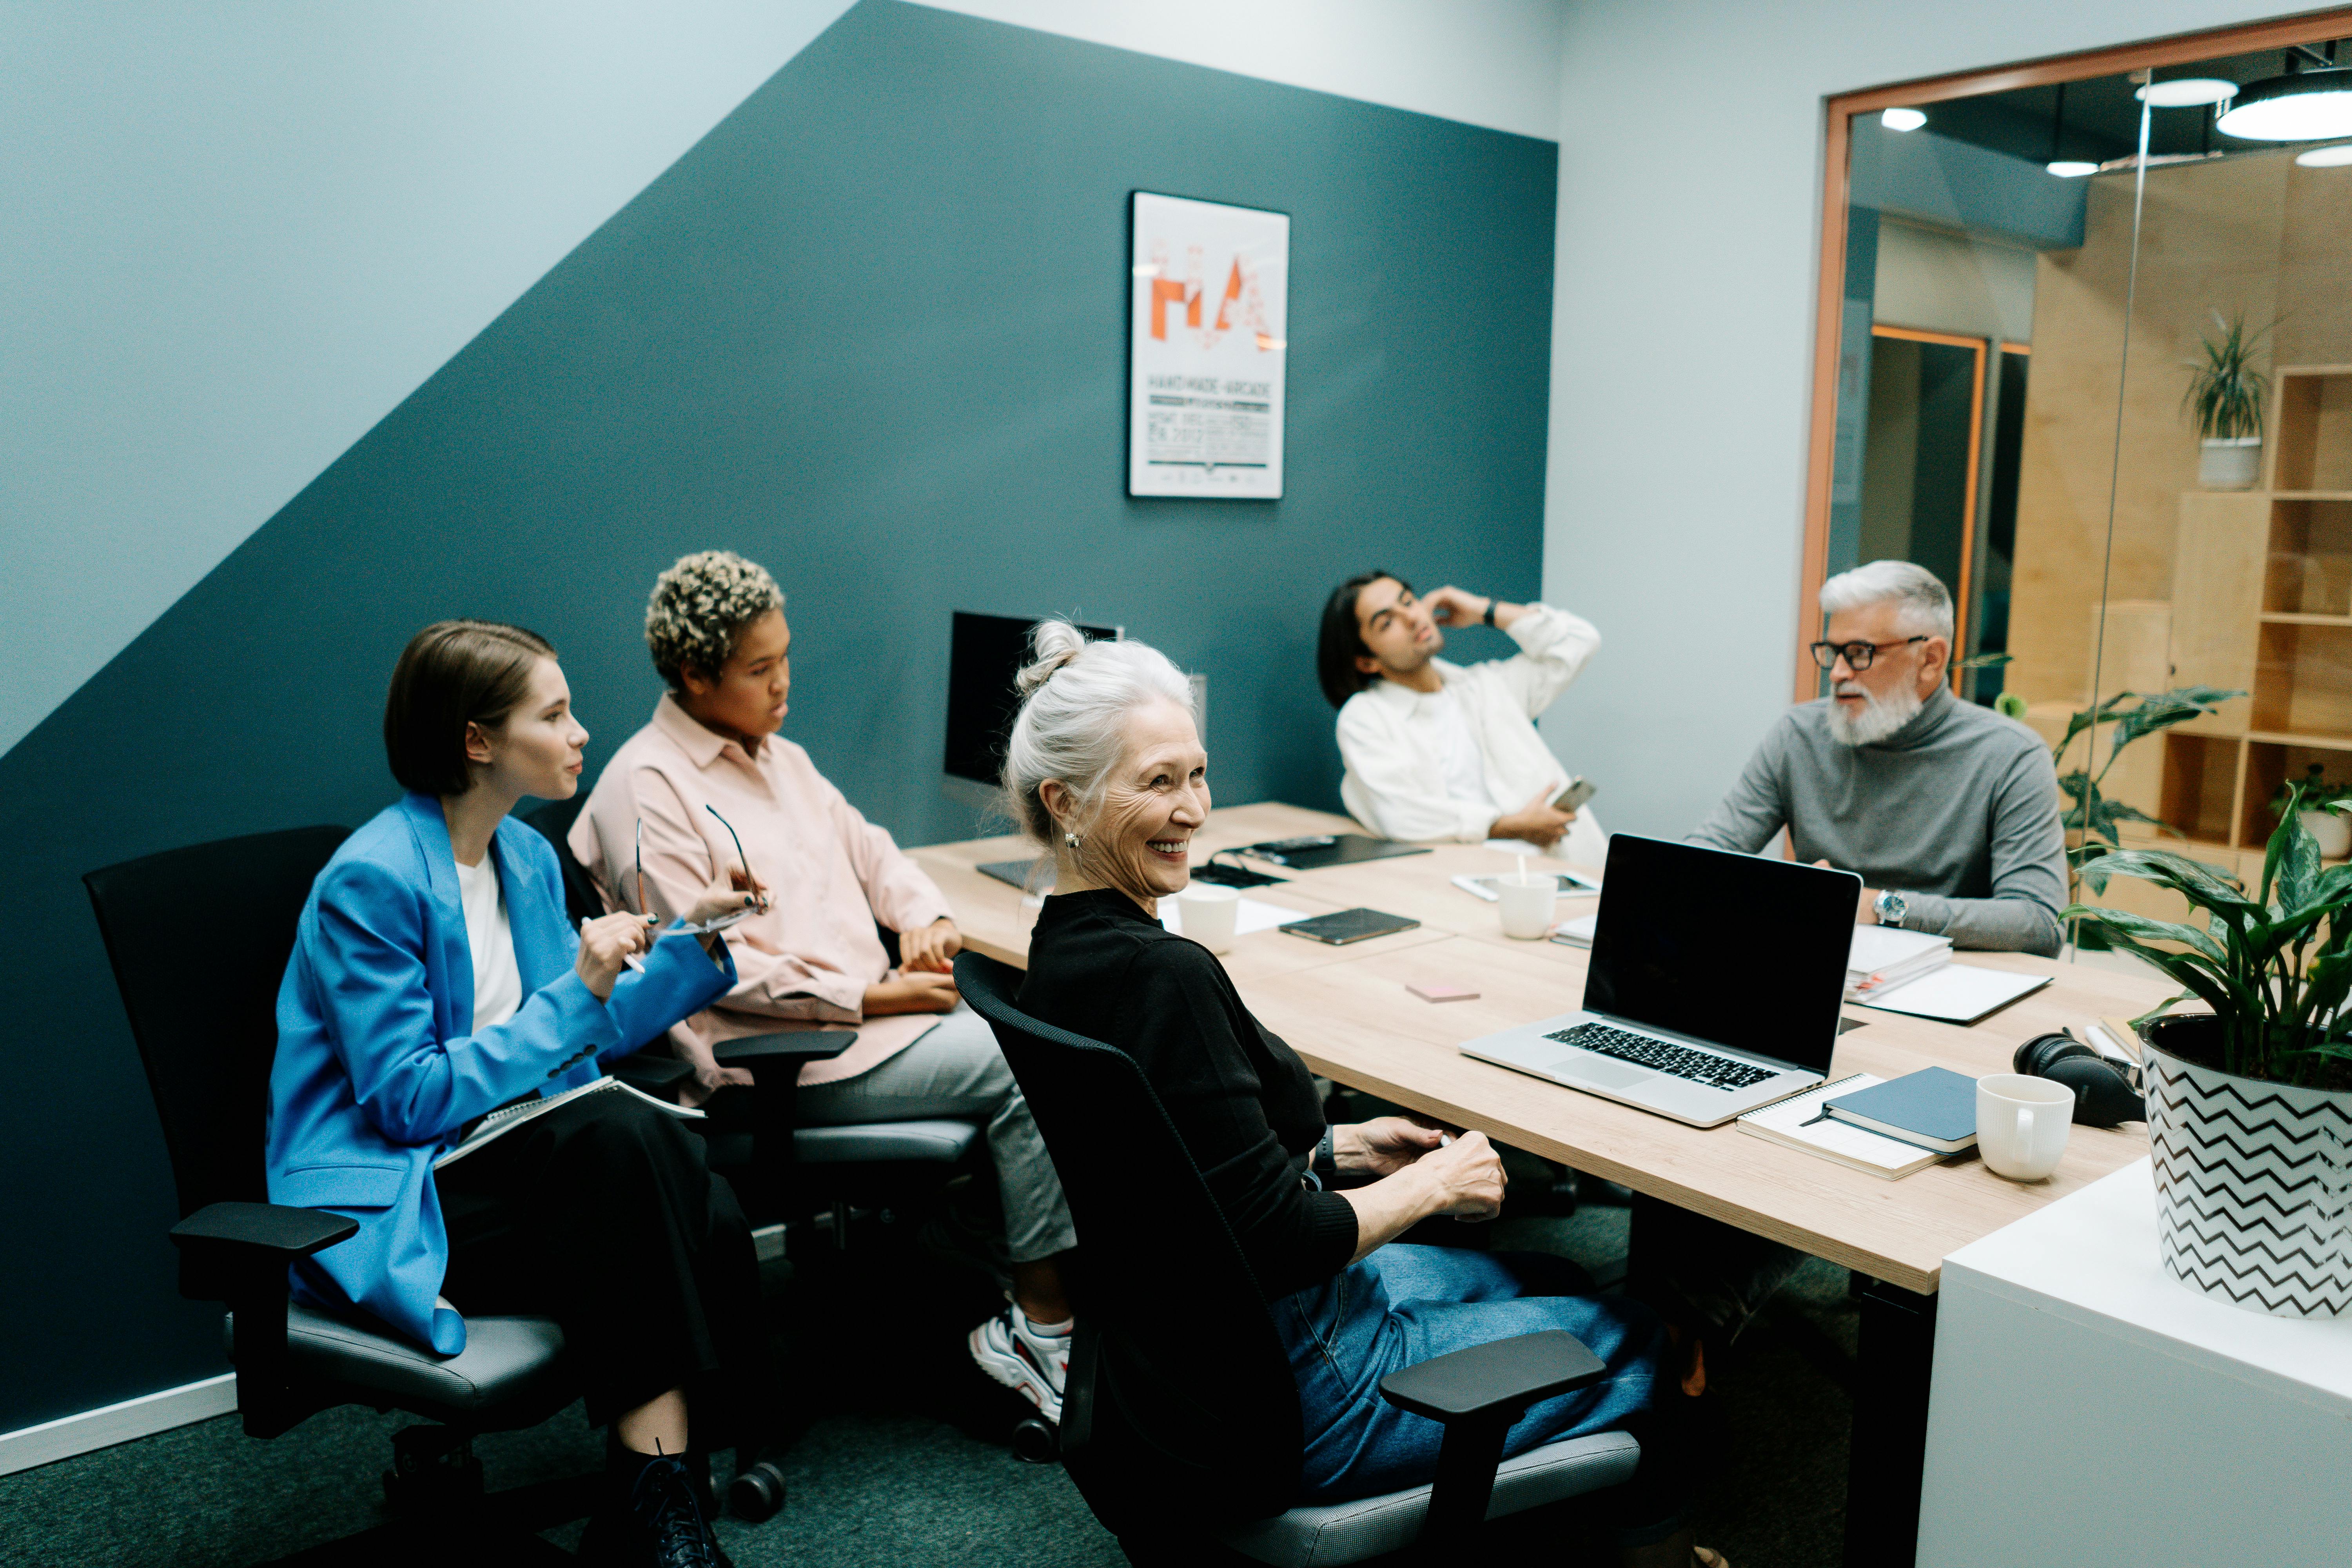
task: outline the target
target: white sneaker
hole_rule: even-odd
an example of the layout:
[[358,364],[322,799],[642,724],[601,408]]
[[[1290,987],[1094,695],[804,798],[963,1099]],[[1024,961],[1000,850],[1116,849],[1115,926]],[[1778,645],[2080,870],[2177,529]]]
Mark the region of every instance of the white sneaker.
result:
[[972,1358],[990,1377],[1030,1399],[1046,1419],[1058,1424],[1066,1379],[1071,1335],[1039,1335],[1016,1303],[999,1315],[978,1325],[967,1337]]

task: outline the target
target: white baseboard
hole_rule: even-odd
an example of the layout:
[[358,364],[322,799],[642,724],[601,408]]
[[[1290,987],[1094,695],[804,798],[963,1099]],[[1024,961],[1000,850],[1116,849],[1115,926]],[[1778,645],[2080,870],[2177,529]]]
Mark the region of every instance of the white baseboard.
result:
[[237,1408],[233,1372],[0,1435],[0,1475],[6,1475],[232,1412]]

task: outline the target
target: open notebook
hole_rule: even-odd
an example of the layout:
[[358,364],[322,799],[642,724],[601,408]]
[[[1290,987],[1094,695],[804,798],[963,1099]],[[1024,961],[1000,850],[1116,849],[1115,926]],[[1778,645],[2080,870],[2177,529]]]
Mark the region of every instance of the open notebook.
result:
[[702,1119],[705,1112],[653,1098],[614,1078],[604,1077],[553,1096],[515,1101],[482,1115],[461,1142],[433,1161],[436,1171],[486,1145],[507,1133],[565,1104],[589,1095],[616,1091],[630,1095],[671,1115],[685,1119]]

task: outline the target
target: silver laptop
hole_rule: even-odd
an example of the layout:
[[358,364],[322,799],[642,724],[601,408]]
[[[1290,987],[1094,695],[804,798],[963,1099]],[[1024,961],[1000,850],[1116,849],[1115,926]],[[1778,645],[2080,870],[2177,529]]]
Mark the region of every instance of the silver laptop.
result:
[[1699,1126],[1710,1127],[1824,1081],[1837,1034],[1861,879],[1854,874],[1619,833],[1612,837],[1581,1009],[1484,1037],[1459,1047],[1469,1055]]

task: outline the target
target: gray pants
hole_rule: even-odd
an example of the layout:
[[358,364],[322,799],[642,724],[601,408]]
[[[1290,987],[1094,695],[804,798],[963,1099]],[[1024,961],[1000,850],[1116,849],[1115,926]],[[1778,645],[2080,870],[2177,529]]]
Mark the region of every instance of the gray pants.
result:
[[906,1048],[856,1077],[799,1089],[795,1114],[806,1125],[837,1125],[937,1118],[977,1121],[983,1127],[998,1177],[1011,1259],[1022,1263],[1049,1257],[1076,1246],[1075,1232],[1062,1188],[1025,1100],[986,1022],[966,1005],[961,1004]]

